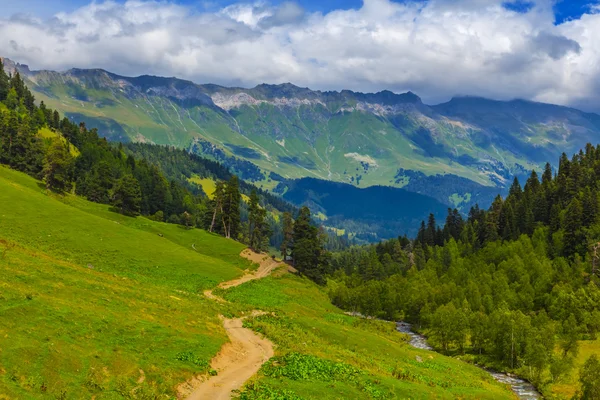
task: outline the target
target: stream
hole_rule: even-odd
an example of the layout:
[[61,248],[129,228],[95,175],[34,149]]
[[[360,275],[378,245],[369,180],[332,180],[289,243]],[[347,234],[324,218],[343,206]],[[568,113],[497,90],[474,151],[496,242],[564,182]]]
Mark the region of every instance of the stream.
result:
[[[532,384],[524,380],[511,375],[494,371],[480,367],[492,375],[495,380],[504,384],[510,385],[512,391],[522,400],[535,400],[542,399],[542,396]],[[397,331],[406,334],[410,336],[410,345],[416,348],[426,350],[433,350],[432,347],[428,345],[425,337],[414,332],[412,330],[411,324],[403,322],[397,322]]]

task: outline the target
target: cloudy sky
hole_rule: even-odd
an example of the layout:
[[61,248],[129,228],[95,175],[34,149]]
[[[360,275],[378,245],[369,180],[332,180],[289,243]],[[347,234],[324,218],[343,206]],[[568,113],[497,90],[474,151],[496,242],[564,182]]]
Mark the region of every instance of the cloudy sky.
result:
[[511,1],[493,0],[303,0],[293,1],[173,0],[157,1],[135,0],[122,1],[54,0],[0,0],[0,55],[28,65],[33,69],[103,68],[124,75],[150,74],[181,77],[201,83],[207,82],[251,87],[259,83],[292,83],[317,89],[375,91],[387,89],[397,92],[412,90],[430,104],[445,101],[455,95],[477,95],[500,99],[522,98],[574,106],[587,110],[600,111],[600,1],[556,0]]

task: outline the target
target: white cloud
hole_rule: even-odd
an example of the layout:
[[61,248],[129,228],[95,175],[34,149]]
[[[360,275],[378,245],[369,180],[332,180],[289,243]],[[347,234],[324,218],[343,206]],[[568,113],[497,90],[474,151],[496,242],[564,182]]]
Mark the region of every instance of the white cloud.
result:
[[214,12],[205,12],[163,1],[130,0],[123,4],[111,1],[93,3],[71,12],[60,13],[48,21],[20,15],[0,20],[0,54],[29,65],[34,69],[105,68],[117,73],[138,75],[148,73],[180,77],[196,81],[251,86],[262,82],[273,83],[288,82],[319,89],[333,89],[414,91],[430,102],[443,101],[456,94],[472,94],[504,99],[518,97],[600,110],[600,15],[594,7],[580,19],[555,26],[551,0],[540,0],[528,13],[517,13],[504,8],[501,0],[432,0],[421,3],[397,3],[386,0],[365,0],[361,9],[308,14],[293,1],[274,6],[265,2],[236,4]]

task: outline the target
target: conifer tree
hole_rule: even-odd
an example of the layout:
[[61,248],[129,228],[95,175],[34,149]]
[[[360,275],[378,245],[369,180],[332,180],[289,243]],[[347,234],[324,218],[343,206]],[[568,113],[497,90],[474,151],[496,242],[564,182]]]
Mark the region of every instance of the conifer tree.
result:
[[2,61],[0,58],[0,101],[2,101],[6,100],[10,86],[9,82],[9,78],[4,69],[4,66]]
[[564,252],[566,256],[570,256],[574,255],[582,244],[582,237],[581,232],[583,213],[580,201],[574,198],[566,209],[564,220]]
[[141,208],[141,191],[139,183],[132,174],[127,174],[118,181],[115,190],[113,200],[113,204],[122,214],[132,216],[139,215]]
[[282,259],[287,262],[288,255],[293,245],[294,223],[291,213],[285,212],[282,217],[283,233],[283,237],[280,249],[282,255]]
[[249,197],[248,210],[248,237],[249,245],[253,248],[255,241],[254,239],[256,231],[256,227],[259,223],[259,212],[260,208],[258,195],[253,189]]
[[239,189],[239,179],[234,174],[228,182],[225,189],[223,205],[223,214],[225,229],[225,236],[228,238],[232,238],[237,239],[240,225],[240,209],[241,195]]
[[546,188],[551,185],[553,176],[551,164],[550,163],[546,163],[542,177],[542,185]]
[[326,273],[328,261],[326,252],[324,248],[323,237],[319,234],[319,230],[311,224],[311,217],[310,210],[306,207],[302,207],[294,224],[293,239],[292,258],[295,266],[299,271],[318,283],[324,283],[324,274]]
[[[216,224],[220,223],[224,219],[222,218],[223,210],[223,206],[225,195],[225,186],[223,181],[217,181],[215,191],[213,195],[213,199],[211,202],[211,206],[212,216],[211,221],[209,225],[209,232],[213,232],[216,228]],[[224,231],[225,233],[225,224],[223,221]]]
[[512,184],[509,190],[509,196],[513,198],[518,202],[521,198],[523,191],[522,193],[522,188],[517,177],[515,176]]

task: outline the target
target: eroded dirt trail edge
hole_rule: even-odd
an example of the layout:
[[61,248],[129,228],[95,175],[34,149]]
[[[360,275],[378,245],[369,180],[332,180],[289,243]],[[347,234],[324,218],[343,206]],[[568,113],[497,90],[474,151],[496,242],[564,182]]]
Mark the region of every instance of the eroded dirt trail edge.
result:
[[[223,400],[232,398],[232,391],[240,389],[260,368],[266,361],[274,355],[273,343],[265,338],[261,337],[251,330],[243,327],[243,320],[248,317],[229,319],[221,317],[230,342],[225,344],[211,362],[211,369],[218,371],[216,376],[199,376],[181,385],[178,389],[179,398],[190,400]],[[280,267],[285,266],[284,263],[277,262],[267,255],[256,253],[246,248],[240,255],[260,265],[258,270],[231,281],[221,283],[218,288],[227,289],[237,286],[252,280],[264,278]],[[206,290],[203,295],[217,302],[225,302],[225,300],[213,294],[211,290]],[[255,316],[265,314],[255,309],[250,316]]]

